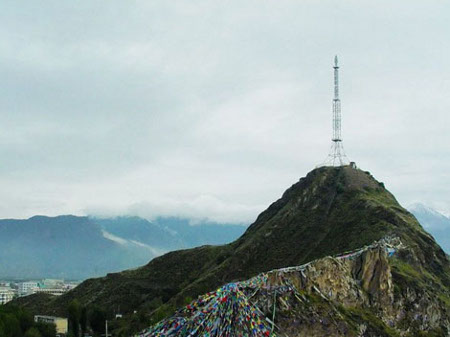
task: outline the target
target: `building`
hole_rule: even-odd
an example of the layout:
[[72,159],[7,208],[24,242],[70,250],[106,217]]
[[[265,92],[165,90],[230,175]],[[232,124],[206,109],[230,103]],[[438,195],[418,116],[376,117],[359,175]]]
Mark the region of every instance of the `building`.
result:
[[26,296],[35,293],[36,288],[38,288],[39,284],[37,281],[25,281],[27,282],[22,282],[18,284],[18,290],[19,296]]
[[36,315],[34,317],[34,321],[37,322],[41,322],[53,324],[57,327],[56,328],[57,336],[64,336],[67,334],[68,330],[68,322],[67,318],[56,317],[52,316]]
[[59,296],[63,294],[68,291],[64,288],[49,288],[41,286],[42,287],[39,287],[34,289],[34,293],[43,293]]
[[60,288],[64,286],[64,280],[62,279],[44,279],[40,282],[40,286],[42,287],[53,288]]
[[18,290],[19,296],[25,296],[36,293],[45,293],[57,296],[61,295],[66,292],[71,290],[76,287],[79,283],[75,282],[65,283],[64,280],[56,279],[44,279],[41,281],[30,281],[22,282],[18,284]]
[[14,298],[14,290],[9,287],[0,287],[0,305],[6,304]]
[[68,282],[70,283],[65,283],[64,285],[64,289],[66,289],[66,291],[69,291],[77,287],[80,283],[78,282]]

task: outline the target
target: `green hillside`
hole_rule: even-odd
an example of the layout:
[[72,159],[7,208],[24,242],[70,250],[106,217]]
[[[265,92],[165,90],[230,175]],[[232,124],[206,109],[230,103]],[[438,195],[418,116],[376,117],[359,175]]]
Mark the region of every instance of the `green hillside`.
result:
[[55,313],[64,314],[68,303],[75,298],[87,306],[97,305],[112,310],[120,306],[121,311],[133,318],[132,312],[137,311],[145,314],[144,322],[123,323],[121,328],[130,331],[141,328],[150,322],[158,320],[189,300],[231,281],[243,280],[273,269],[299,265],[320,258],[360,248],[388,236],[397,236],[409,249],[395,275],[409,283],[411,276],[410,270],[420,269],[444,289],[450,286],[449,262],[445,254],[430,235],[426,233],[413,216],[398,204],[393,195],[367,172],[346,166],[342,167],[323,167],[314,170],[288,189],[283,196],[262,213],[241,238],[230,244],[219,246],[207,246],[172,252],[157,258],[141,268],[107,275],[106,277],[88,280],[72,291],[58,298],[28,297],[18,301],[34,312],[51,314]]

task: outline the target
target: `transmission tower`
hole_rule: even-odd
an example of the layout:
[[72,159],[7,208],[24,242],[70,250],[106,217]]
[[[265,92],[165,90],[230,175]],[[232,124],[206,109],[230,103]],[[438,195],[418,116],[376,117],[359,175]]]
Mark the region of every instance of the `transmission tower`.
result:
[[339,72],[338,59],[335,55],[334,62],[334,88],[333,111],[333,117],[332,124],[333,128],[332,145],[327,159],[324,164],[326,166],[339,166],[348,165],[349,163],[347,156],[345,154],[342,142],[341,131],[341,105],[339,97]]

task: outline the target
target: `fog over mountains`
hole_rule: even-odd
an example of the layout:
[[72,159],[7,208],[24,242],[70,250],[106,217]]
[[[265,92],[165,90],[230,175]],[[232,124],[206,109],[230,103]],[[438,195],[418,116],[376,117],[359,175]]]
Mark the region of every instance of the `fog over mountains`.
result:
[[[191,224],[190,220],[173,217],[158,218],[152,221],[137,217],[98,218],[64,215],[55,217],[37,216],[24,220],[8,219],[0,220],[0,236],[2,240],[0,247],[0,278],[25,279],[49,277],[71,279],[85,279],[140,266],[147,263],[153,258],[169,251],[194,247],[209,244],[215,245],[228,243],[238,238],[247,228],[241,225],[208,223]],[[446,252],[450,254],[450,218],[431,208],[419,203],[408,207],[427,231],[431,233]]]
[[5,219],[0,221],[0,237],[2,241],[0,248],[0,278],[25,279],[46,277],[72,279],[84,279],[143,265],[156,256],[171,250],[189,248],[205,244],[221,244],[229,242],[240,236],[245,230],[245,226],[208,223],[191,225],[189,219],[169,218],[159,218],[152,222],[138,217],[122,217],[103,219],[67,215],[54,217],[37,216],[24,220]]
[[417,218],[420,223],[429,233],[433,235],[436,240],[444,250],[448,254],[450,254],[450,219],[449,217],[434,209],[419,203],[408,206],[408,210]]

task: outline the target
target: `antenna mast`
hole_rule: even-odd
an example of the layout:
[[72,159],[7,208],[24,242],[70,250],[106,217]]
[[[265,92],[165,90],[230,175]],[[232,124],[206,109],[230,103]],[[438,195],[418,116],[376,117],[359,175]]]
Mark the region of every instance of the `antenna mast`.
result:
[[333,131],[332,144],[330,152],[324,166],[342,166],[348,164],[348,160],[345,154],[342,142],[341,131],[341,105],[339,97],[339,72],[338,59],[337,54],[334,59],[334,88],[333,111],[333,121],[332,119]]

